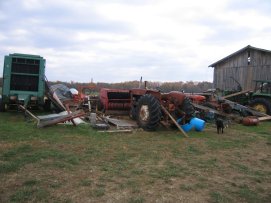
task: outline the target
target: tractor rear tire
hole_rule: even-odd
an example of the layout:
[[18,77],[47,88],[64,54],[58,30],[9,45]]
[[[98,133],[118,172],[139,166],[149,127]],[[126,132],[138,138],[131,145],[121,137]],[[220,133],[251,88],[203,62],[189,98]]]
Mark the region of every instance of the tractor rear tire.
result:
[[271,101],[267,99],[263,98],[256,98],[250,102],[249,106],[258,111],[266,114],[271,115]]
[[161,110],[160,103],[153,95],[147,94],[139,98],[137,108],[136,107],[137,122],[139,126],[140,127],[144,129],[144,130],[151,131],[155,130],[159,124],[161,117]]

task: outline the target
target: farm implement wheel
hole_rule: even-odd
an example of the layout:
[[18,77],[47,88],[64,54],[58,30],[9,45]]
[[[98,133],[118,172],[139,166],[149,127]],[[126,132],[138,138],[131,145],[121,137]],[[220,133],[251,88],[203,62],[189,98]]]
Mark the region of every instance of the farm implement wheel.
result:
[[133,105],[129,113],[129,117],[134,120],[136,120],[137,116],[136,111],[136,109]]
[[252,100],[250,104],[250,108],[251,107],[256,110],[263,113],[271,115],[271,102],[269,100],[262,98],[257,98],[253,100]]
[[155,130],[159,123],[161,118],[161,109],[159,101],[153,96],[149,94],[145,94],[147,95],[144,95],[139,99],[138,104],[136,111],[137,115],[137,120],[139,127],[143,128],[145,130]]
[[5,110],[5,105],[2,100],[2,98],[0,98],[0,112],[4,112]]

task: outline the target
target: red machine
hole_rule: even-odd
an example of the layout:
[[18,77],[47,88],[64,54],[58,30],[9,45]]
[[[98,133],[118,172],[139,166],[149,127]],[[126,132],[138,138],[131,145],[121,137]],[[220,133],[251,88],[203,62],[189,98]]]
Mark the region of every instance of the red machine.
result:
[[102,107],[104,111],[113,110],[121,110],[126,111],[130,110],[131,106],[131,99],[130,92],[129,90],[115,89],[110,89],[102,88],[100,91],[100,100]]
[[[194,108],[188,96],[181,92],[174,91],[167,93],[162,93],[156,90],[140,89],[123,90],[119,89],[108,89],[102,88],[100,92],[100,96],[101,110],[106,111],[114,110],[121,111],[129,113],[131,118],[137,120],[139,126],[146,130],[155,130],[159,123],[162,119],[164,123],[170,124],[170,120],[167,114],[161,109],[166,109],[175,119],[181,118],[183,123],[189,122],[189,121],[194,113]],[[205,99],[205,97],[197,95],[193,95],[192,99],[199,102]]]
[[192,103],[198,104],[202,104],[206,102],[206,97],[202,95],[197,94],[185,93],[186,96],[190,98],[189,99],[193,102]]

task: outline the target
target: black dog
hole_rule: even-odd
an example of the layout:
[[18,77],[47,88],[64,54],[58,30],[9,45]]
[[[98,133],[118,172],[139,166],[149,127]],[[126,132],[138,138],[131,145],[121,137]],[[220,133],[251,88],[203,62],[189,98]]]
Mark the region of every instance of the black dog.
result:
[[224,125],[224,121],[220,118],[217,118],[216,121],[217,132],[219,135],[220,131],[223,135],[223,131],[225,127]]

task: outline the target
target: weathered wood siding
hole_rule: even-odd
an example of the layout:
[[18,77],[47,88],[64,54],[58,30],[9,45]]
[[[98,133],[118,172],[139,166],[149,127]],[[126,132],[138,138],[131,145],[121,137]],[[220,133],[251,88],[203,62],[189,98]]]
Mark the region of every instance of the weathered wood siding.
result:
[[254,88],[255,83],[252,81],[257,79],[264,80],[271,80],[271,54],[266,52],[250,49],[250,64],[248,64],[248,50],[245,51],[235,56],[234,56],[220,64],[217,65],[214,69],[214,87],[226,90],[236,89],[238,85],[232,78],[238,81],[241,85],[243,89]]

